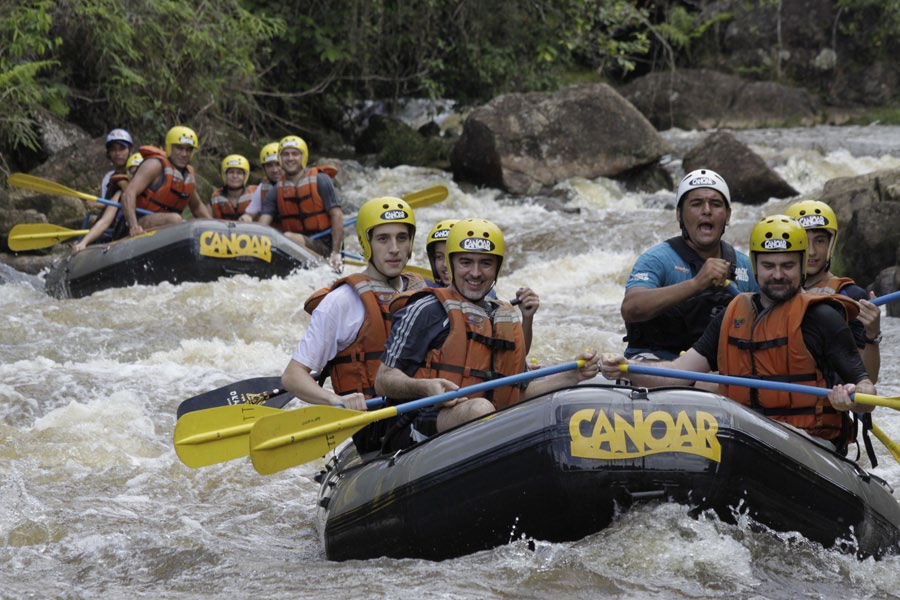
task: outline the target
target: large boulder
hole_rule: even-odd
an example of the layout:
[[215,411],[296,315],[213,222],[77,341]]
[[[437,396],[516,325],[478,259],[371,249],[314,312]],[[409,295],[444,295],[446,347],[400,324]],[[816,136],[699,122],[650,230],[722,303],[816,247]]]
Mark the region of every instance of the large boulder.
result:
[[900,243],[897,234],[900,229],[900,170],[883,170],[856,177],[846,177],[829,180],[825,185],[819,199],[831,206],[837,216],[839,228],[832,271],[851,277],[861,286],[867,287],[877,280],[882,270],[899,264]]
[[788,198],[798,195],[798,191],[791,186],[758,155],[728,132],[720,131],[707,136],[704,140],[687,152],[683,160],[683,168],[686,173],[699,168],[709,168],[719,173],[726,181],[731,193],[732,201],[755,205],[764,203],[773,198]]
[[554,93],[532,93],[504,95],[473,111],[466,120],[462,136],[451,153],[451,167],[456,178],[521,194],[531,194],[551,188],[560,181],[574,177],[592,178],[617,176],[651,164],[670,151],[668,144],[639,112],[613,89],[605,84],[587,84],[566,88]]
[[619,88],[623,96],[630,102],[659,130],[674,128],[691,129],[730,128],[736,129],[783,125],[811,125],[819,122],[817,101],[805,90],[771,82],[746,80],[736,76],[705,69],[680,69],[674,71],[651,73]]

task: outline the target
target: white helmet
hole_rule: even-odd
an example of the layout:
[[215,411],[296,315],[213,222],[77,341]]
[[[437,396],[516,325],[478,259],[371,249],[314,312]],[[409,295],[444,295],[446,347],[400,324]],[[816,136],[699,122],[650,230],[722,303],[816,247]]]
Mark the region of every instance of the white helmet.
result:
[[717,173],[709,169],[698,169],[689,173],[683,178],[678,187],[676,194],[676,206],[680,208],[684,196],[691,190],[701,188],[708,188],[713,189],[722,194],[727,205],[730,206],[730,192],[727,184],[724,179]]

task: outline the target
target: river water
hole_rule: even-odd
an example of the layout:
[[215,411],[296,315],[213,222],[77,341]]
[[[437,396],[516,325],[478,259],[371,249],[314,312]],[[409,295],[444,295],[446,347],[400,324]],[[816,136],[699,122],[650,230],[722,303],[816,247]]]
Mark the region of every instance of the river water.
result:
[[[46,297],[28,277],[0,286],[0,440],[0,598],[327,598],[331,600],[383,597],[398,598],[900,598],[900,558],[859,561],[789,535],[754,531],[749,523],[724,524],[710,517],[691,518],[677,505],[647,505],[625,515],[607,530],[570,544],[537,543],[533,552],[525,541],[441,563],[387,559],[342,563],[326,562],[316,529],[317,462],[269,476],[258,475],[246,459],[194,470],[179,463],[171,443],[176,408],[183,399],[248,377],[280,374],[309,321],[301,306],[308,294],[334,279],[325,267],[281,279],[260,281],[242,276],[213,283],[115,289],[72,301]],[[612,180],[570,180],[561,185],[577,212],[550,212],[538,202],[518,203],[495,191],[459,187],[445,173],[421,169],[365,170],[341,191],[348,209],[375,195],[404,193],[442,183],[451,190],[445,203],[418,211],[420,235],[413,262],[425,265],[421,237],[439,218],[485,216],[506,230],[509,256],[497,291],[506,298],[524,284],[538,290],[542,305],[536,317],[532,356],[544,366],[571,360],[583,347],[619,352],[624,329],[618,311],[630,266],[643,249],[676,233],[671,193],[626,194]],[[900,128],[878,127],[765,130],[737,132],[798,190],[812,195],[829,178],[900,166]],[[900,319],[883,319],[881,395],[900,394]],[[784,201],[761,207],[736,206],[728,237],[744,250],[752,222],[785,206]],[[900,490],[900,466],[879,446],[880,465],[873,471]],[[875,418],[888,435],[900,441],[900,414],[880,408]],[[677,155],[703,137],[699,132],[667,132]],[[667,165],[677,175],[681,164],[674,157]],[[353,235],[348,247],[359,251]]]

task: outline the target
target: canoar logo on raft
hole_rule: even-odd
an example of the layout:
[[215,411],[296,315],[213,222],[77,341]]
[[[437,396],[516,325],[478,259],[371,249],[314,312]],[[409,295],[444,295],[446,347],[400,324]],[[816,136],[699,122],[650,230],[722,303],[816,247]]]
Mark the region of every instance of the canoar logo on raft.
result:
[[691,417],[686,410],[679,411],[676,415],[660,410],[647,413],[639,409],[634,410],[630,421],[622,414],[614,413],[611,420],[605,411],[598,409],[583,409],[574,413],[568,421],[571,439],[571,456],[580,458],[614,460],[628,459],[666,452],[675,452],[697,455],[716,462],[721,461],[721,446],[716,436],[718,424],[714,416],[707,412],[698,410]]
[[261,235],[240,234],[233,232],[226,234],[214,231],[204,231],[200,236],[200,254],[204,256],[229,259],[246,256],[260,259],[266,262],[271,262],[271,251],[272,243],[269,237]]

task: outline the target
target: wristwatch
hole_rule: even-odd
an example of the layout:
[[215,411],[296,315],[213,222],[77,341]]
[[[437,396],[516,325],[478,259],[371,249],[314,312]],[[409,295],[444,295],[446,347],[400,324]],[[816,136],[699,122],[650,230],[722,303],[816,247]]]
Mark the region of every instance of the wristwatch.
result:
[[879,345],[882,340],[883,335],[880,331],[874,338],[866,338],[866,343],[868,344]]

